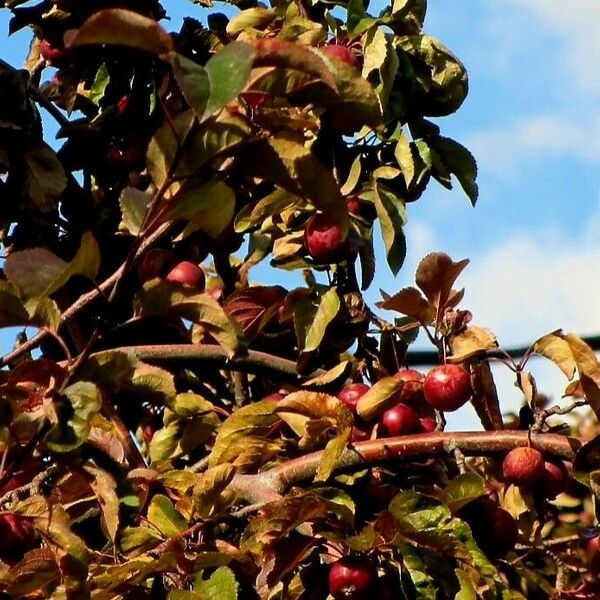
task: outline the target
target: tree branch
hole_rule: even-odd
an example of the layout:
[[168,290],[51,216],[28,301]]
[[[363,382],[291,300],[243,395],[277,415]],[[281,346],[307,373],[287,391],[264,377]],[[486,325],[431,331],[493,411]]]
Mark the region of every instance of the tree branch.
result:
[[[436,432],[373,440],[358,443],[346,449],[338,461],[335,472],[370,466],[394,460],[400,460],[417,457],[427,458],[452,454],[456,448],[466,456],[488,456],[506,453],[516,447],[523,447],[529,444],[528,431],[509,431],[463,432]],[[269,497],[276,498],[274,494],[282,494],[288,487],[301,484],[312,480],[322,459],[324,451],[319,451],[288,461],[264,472],[253,475],[237,475],[230,486],[240,497],[251,503],[259,502]],[[575,453],[584,444],[582,440],[561,435],[544,433],[531,436],[531,445],[547,456],[565,460],[573,460]]]

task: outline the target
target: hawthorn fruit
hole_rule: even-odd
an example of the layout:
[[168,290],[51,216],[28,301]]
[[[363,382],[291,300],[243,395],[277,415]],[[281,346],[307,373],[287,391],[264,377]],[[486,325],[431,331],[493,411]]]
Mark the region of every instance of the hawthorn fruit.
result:
[[426,402],[435,409],[442,411],[450,412],[456,410],[465,404],[470,398],[472,394],[471,382],[469,373],[462,365],[452,364],[445,364],[436,367],[429,371],[425,377],[423,384],[423,391]]
[[329,590],[334,600],[359,600],[365,598],[368,593],[374,590],[378,575],[376,567],[369,558],[357,557],[344,557],[332,564],[329,573]]
[[338,398],[348,407],[351,412],[356,413],[356,406],[360,398],[368,392],[370,388],[369,386],[363,383],[353,383],[344,387],[338,394]]
[[382,428],[387,435],[392,436],[396,436],[405,435],[420,430],[420,423],[418,415],[412,408],[402,403],[400,403],[392,408],[384,412],[381,418],[381,422]]
[[546,498],[553,499],[565,490],[568,482],[569,476],[566,466],[562,461],[544,461],[544,470],[540,482],[541,493]]
[[359,421],[354,424],[351,432],[350,441],[355,443],[370,440],[372,435],[373,427],[371,424]]
[[528,447],[519,447],[512,450],[505,456],[502,467],[505,480],[508,482],[516,485],[530,487],[539,481],[544,474],[545,466],[543,456],[538,450]]
[[355,68],[358,72],[361,70],[361,61],[359,56],[349,48],[347,46],[339,44],[328,44],[321,49],[328,55],[335,58]]
[[66,53],[65,49],[58,46],[52,45],[50,41],[46,39],[42,39],[40,46],[40,54],[44,59],[50,63],[55,63],[64,57]]
[[203,290],[205,285],[205,275],[203,269],[197,265],[189,261],[183,261],[179,263],[167,274],[166,279],[172,282],[179,283]]
[[344,255],[346,248],[346,239],[341,228],[329,216],[324,213],[318,213],[310,218],[306,225],[304,233],[305,246],[310,256],[318,263],[329,263],[336,262]]
[[434,418],[430,417],[424,417],[419,419],[420,423],[420,428],[421,432],[425,433],[429,433],[435,431],[437,424]]

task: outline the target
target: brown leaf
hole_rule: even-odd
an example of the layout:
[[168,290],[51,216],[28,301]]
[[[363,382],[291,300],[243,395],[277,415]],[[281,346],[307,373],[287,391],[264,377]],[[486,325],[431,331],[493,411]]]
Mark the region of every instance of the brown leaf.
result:
[[488,328],[472,327],[468,327],[450,339],[450,344],[452,351],[452,355],[447,359],[451,362],[462,362],[466,359],[498,347],[497,341],[495,335]]
[[155,20],[135,12],[123,9],[107,9],[95,12],[66,42],[67,47],[102,44],[125,46],[149,52],[161,56],[172,52],[174,48],[171,37]]
[[496,386],[493,377],[490,366],[489,361],[485,360],[479,363],[471,365],[471,381],[473,392],[471,401],[482,423],[483,427],[487,430],[503,429],[504,428]]
[[396,311],[411,317],[424,325],[432,323],[436,315],[436,307],[424,297],[416,288],[410,287],[401,290],[392,296],[382,301],[377,303],[377,306],[383,309]]
[[573,378],[577,365],[570,345],[560,329],[537,339],[533,346],[533,351],[538,354],[544,356],[554,362],[566,376],[570,380]]

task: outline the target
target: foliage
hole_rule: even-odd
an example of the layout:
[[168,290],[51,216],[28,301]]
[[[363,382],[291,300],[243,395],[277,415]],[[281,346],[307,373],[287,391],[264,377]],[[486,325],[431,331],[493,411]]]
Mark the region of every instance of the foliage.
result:
[[[394,315],[389,322],[362,298],[376,271],[374,243],[382,243],[393,275],[403,267],[408,208],[434,180],[449,189],[457,181],[473,205],[477,201],[476,162],[467,149],[443,134],[434,119],[456,112],[468,92],[467,74],[460,60],[424,30],[425,0],[396,0],[376,16],[361,2],[232,2],[226,17],[207,0],[194,0],[206,14],[206,25],[189,16],[173,33],[159,0],[49,0],[35,4],[13,0],[1,4],[12,13],[10,34],[29,27],[34,37],[23,71],[0,63],[0,232],[5,255],[0,283],[0,327],[15,328],[15,346],[4,354],[0,376],[0,587],[12,598],[320,599],[338,593],[327,578],[339,558],[336,585],[345,586],[345,563],[360,572],[366,593],[381,597],[436,599],[597,598],[596,497],[600,490],[596,437],[592,416],[569,428],[555,419],[587,404],[596,418],[600,411],[600,366],[593,352],[576,335],[555,331],[535,341],[519,362],[502,352],[492,331],[472,324],[456,282],[467,265],[440,252],[424,257],[412,286],[383,296],[378,308]],[[470,373],[471,401],[484,427],[480,432],[444,432],[444,415],[429,406],[422,381],[396,377],[419,330],[427,335],[443,363],[460,364]],[[509,450],[530,444],[542,453],[548,466],[534,485],[509,486],[502,475],[502,459]],[[533,354],[552,360],[570,381],[564,395],[575,399],[550,408],[527,367]],[[512,371],[525,399],[520,415],[503,417],[490,363],[493,358]],[[294,289],[250,283],[250,270],[267,259],[276,270],[302,270],[305,282]],[[385,438],[384,414],[405,401],[411,430],[397,438]],[[352,406],[338,393],[349,382],[368,381],[369,390]],[[58,142],[49,140],[41,121],[44,111],[59,124]],[[176,279],[168,275],[185,260]]]

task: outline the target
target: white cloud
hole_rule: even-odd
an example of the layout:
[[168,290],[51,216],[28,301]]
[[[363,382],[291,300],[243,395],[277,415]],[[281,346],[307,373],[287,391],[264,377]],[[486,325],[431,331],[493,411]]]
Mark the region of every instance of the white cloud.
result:
[[600,74],[598,70],[598,57],[600,57],[600,37],[597,32],[600,21],[600,3],[596,0],[579,0],[567,3],[562,0],[508,0],[511,4],[519,9],[529,11],[548,32],[558,38],[561,45],[561,72],[567,76],[572,77],[580,91],[600,96]]
[[600,116],[595,115],[587,119],[570,118],[555,114],[549,114],[521,118],[505,126],[472,134],[466,138],[465,143],[477,158],[481,171],[504,177],[525,170],[531,161],[549,157],[571,157],[592,164],[600,163]]

